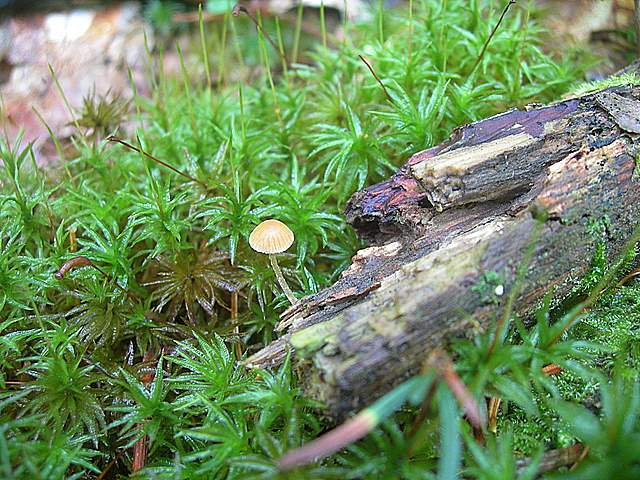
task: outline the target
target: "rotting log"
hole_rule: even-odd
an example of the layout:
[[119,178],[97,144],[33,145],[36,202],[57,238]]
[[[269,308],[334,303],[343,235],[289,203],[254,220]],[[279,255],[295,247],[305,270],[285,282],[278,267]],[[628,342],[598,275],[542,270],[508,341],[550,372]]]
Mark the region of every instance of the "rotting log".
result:
[[[455,335],[472,334],[485,327],[500,308],[494,300],[508,296],[528,247],[534,248],[515,302],[515,312],[526,316],[551,287],[558,299],[568,294],[577,279],[588,270],[596,243],[603,239],[592,232],[594,223],[605,218],[608,255],[618,255],[640,217],[640,188],[633,174],[639,145],[640,87],[622,86],[545,106],[531,106],[522,111],[514,110],[459,128],[447,142],[413,156],[392,178],[354,194],[345,213],[351,224],[374,245],[356,253],[350,266],[334,285],[298,302],[282,315],[281,328],[289,327],[288,333],[247,360],[248,365],[274,366],[291,350],[301,365],[306,393],[326,403],[332,415],[340,417],[375,400],[403,380],[417,372],[430,351]],[[502,280],[498,298],[480,289],[488,272],[496,272]]]
[[[568,467],[580,462],[589,451],[589,447],[584,446],[583,444],[578,443],[568,447],[547,451],[539,461],[536,473],[539,475],[556,470],[561,467]],[[531,465],[532,459],[530,458],[516,460],[517,469],[518,473],[522,473]]]

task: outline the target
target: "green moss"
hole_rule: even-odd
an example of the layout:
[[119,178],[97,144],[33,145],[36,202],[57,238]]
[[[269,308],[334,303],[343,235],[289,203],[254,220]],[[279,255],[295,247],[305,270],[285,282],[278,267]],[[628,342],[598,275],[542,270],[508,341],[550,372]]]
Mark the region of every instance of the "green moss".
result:
[[[480,295],[483,302],[493,304],[499,304],[499,298],[504,290],[505,281],[504,276],[497,272],[491,271],[482,274],[477,284],[472,286],[470,290]],[[496,294],[500,292],[500,295]]]
[[601,80],[582,83],[575,87],[571,91],[571,96],[581,96],[607,88],[623,86],[635,86],[640,85],[640,77],[638,77],[634,71],[617,75],[614,75]]
[[332,344],[332,338],[337,332],[337,327],[342,319],[342,316],[335,316],[332,320],[314,325],[303,330],[296,332],[291,336],[290,343],[299,353],[302,358],[303,358],[324,347]]
[[[617,373],[631,381],[636,381],[640,368],[640,287],[637,283],[616,289],[603,296],[598,303],[576,326],[571,332],[571,338],[578,341],[588,341],[593,348],[589,348],[591,355],[588,361],[581,361],[581,367],[600,373],[606,377],[611,376],[615,367]],[[566,423],[559,422],[552,409],[544,405],[544,396],[538,396],[538,401],[541,408],[540,416],[534,418],[528,417],[516,406],[510,405],[500,416],[499,429],[510,428],[514,433],[514,444],[518,450],[528,455],[533,454],[540,444],[555,448],[565,447],[576,440],[575,436],[569,434]],[[589,409],[598,409],[600,404],[598,377],[585,378],[570,371],[565,371],[554,378],[554,384],[560,397],[566,400],[586,405]]]

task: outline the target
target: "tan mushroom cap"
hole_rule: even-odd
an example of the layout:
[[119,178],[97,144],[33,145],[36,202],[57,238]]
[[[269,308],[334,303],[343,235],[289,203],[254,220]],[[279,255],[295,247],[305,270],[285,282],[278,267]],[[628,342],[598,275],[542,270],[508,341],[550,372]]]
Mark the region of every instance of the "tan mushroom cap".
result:
[[269,219],[259,224],[250,234],[249,241],[251,248],[258,252],[266,254],[275,254],[284,252],[294,243],[294,233],[283,223],[274,219]]

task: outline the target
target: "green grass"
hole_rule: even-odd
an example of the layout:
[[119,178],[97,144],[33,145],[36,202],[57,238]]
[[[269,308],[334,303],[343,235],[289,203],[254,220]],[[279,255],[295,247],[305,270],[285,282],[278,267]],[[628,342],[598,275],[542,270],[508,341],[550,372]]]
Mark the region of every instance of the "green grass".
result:
[[[150,93],[127,102],[116,96],[90,96],[73,116],[78,129],[70,140],[57,141],[60,160],[45,171],[37,166],[30,148],[20,138],[1,141],[0,155],[0,478],[92,478],[108,468],[107,478],[127,478],[133,466],[132,445],[148,436],[148,458],[137,478],[276,478],[278,458],[326,430],[320,405],[302,396],[289,361],[277,371],[245,370],[236,361],[276,338],[273,327],[288,304],[265,257],[248,248],[248,234],[259,221],[273,216],[287,222],[297,237],[292,250],[278,257],[285,276],[298,298],[334,282],[361,244],[340,213],[352,193],[391,174],[409,155],[442,141],[458,125],[530,103],[556,100],[582,78],[587,65],[580,55],[544,53],[545,34],[526,6],[512,7],[476,69],[471,71],[503,7],[489,0],[424,0],[407,7],[379,10],[368,24],[346,24],[343,38],[336,38],[323,25],[321,38],[298,36],[300,24],[257,19],[286,56],[287,63],[247,18],[228,15],[193,32],[193,43],[178,50],[183,73],[176,78],[162,75],[163,49],[175,50],[170,41],[158,41],[158,51],[149,52],[146,79]],[[286,478],[437,478],[452,478],[460,465],[473,478],[511,478],[515,452],[528,454],[562,446],[578,438],[594,445],[594,468],[604,468],[618,445],[637,444],[637,421],[604,438],[604,429],[620,424],[620,412],[637,413],[637,322],[627,309],[637,312],[637,286],[628,286],[604,296],[598,307],[559,343],[535,350],[541,331],[514,327],[488,363],[484,359],[490,335],[454,345],[458,371],[477,396],[501,394],[507,407],[499,422],[499,435],[483,448],[474,443],[445,389],[440,389],[434,400],[439,415],[424,422],[416,435],[409,435],[416,409],[400,410],[362,441],[314,466],[288,474]],[[615,369],[617,382],[601,391],[616,411],[599,422],[577,407],[578,392],[598,393],[597,385]],[[174,167],[170,169],[105,138],[113,133]],[[544,360],[566,366],[568,374],[551,381],[538,374]],[[148,13],[160,30],[171,31],[162,2],[153,2]],[[586,417],[587,432],[556,422],[556,418]],[[384,85],[385,92],[357,55],[364,55]],[[618,467],[629,465],[631,453],[620,450]],[[537,328],[544,329],[549,316],[543,308]],[[61,279],[55,276],[63,264],[70,268]],[[136,131],[124,134],[125,120]],[[575,400],[569,407],[560,398]]]

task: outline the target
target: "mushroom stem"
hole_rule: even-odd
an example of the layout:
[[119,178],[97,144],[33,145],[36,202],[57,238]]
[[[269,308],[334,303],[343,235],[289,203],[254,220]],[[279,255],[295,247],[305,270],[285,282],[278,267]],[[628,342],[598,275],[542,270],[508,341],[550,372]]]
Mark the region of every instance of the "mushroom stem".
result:
[[277,260],[276,255],[272,254],[268,254],[270,262],[276,276],[277,281],[280,286],[284,292],[287,298],[292,305],[296,303],[297,299],[296,299],[286,281],[278,264]]

